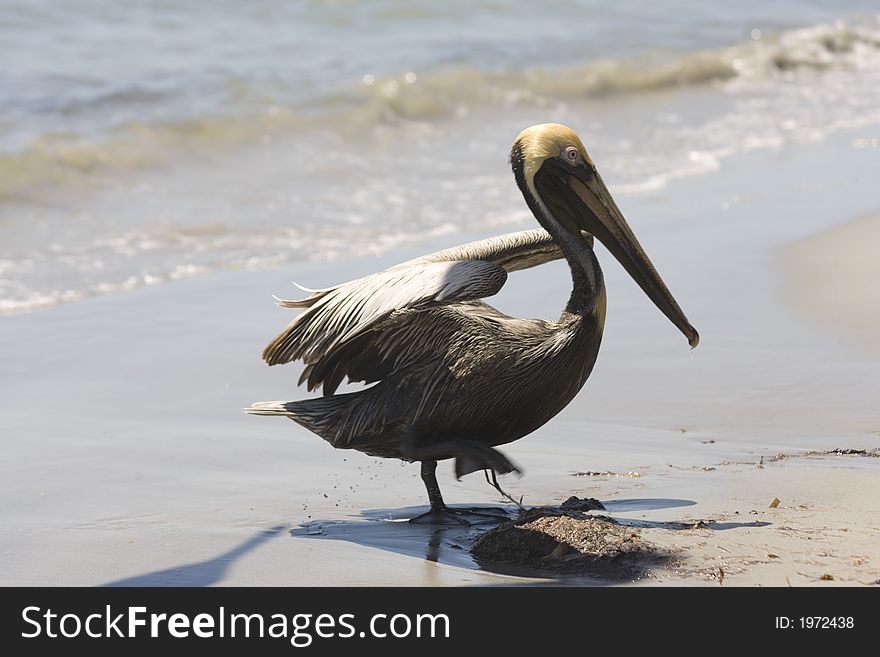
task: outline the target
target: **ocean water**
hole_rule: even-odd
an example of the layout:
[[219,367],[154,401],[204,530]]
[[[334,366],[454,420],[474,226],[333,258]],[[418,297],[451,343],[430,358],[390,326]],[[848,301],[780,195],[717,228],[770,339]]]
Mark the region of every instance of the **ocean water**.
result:
[[505,163],[510,142],[523,127],[545,121],[565,121],[579,132],[615,195],[649,194],[688,176],[721,174],[727,158],[746,151],[820,141],[839,130],[880,124],[880,20],[877,3],[857,0],[708,3],[689,0],[662,3],[581,1],[526,3],[497,0],[441,3],[413,0],[245,1],[0,0],[0,314],[31,311],[95,296],[233,268],[254,269],[302,259],[326,259],[386,251],[398,245],[459,232],[521,229],[532,222]]

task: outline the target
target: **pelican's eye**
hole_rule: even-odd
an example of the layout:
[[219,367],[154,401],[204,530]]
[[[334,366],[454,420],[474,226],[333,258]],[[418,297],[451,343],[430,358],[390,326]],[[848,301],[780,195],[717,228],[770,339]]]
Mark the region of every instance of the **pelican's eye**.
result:
[[578,162],[580,158],[580,153],[578,149],[574,146],[570,146],[565,149],[564,154],[565,159],[571,164],[574,164]]

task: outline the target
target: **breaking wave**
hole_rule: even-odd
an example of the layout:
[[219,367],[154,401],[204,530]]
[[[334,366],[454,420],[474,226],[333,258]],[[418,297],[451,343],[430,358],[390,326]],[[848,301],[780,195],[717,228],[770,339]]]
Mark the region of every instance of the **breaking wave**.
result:
[[48,186],[88,184],[96,173],[158,166],[181,153],[227,148],[250,143],[264,143],[298,131],[321,128],[339,130],[358,129],[405,120],[428,121],[466,116],[469,111],[482,107],[547,106],[563,102],[660,91],[711,84],[727,86],[819,75],[835,70],[880,70],[880,28],[876,24],[858,25],[841,21],[767,35],[754,31],[750,40],[722,48],[681,53],[659,53],[628,59],[608,59],[560,69],[530,69],[499,71],[462,67],[426,72],[409,71],[395,77],[379,78],[368,76],[329,96],[311,99],[292,106],[255,94],[260,102],[235,112],[179,121],[125,123],[99,138],[74,134],[44,134],[17,151],[0,154],[0,200],[25,197]]

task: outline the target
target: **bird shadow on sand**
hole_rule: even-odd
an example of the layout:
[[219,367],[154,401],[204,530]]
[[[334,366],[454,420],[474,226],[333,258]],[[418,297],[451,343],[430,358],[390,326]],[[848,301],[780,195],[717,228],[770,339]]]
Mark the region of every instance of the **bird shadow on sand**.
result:
[[[444,564],[473,569],[479,568],[469,552],[471,544],[482,533],[500,524],[506,517],[492,518],[488,516],[469,517],[472,525],[439,525],[410,523],[409,519],[429,510],[425,505],[392,509],[372,509],[362,511],[360,518],[351,520],[314,520],[303,523],[289,532],[292,537],[299,538],[342,541]],[[516,517],[515,506],[505,507],[509,518]]]
[[260,531],[248,539],[232,548],[212,558],[113,581],[103,585],[109,587],[164,587],[168,586],[181,587],[199,587],[213,585],[222,580],[231,566],[239,559],[262,544],[280,535],[289,526],[278,525]]
[[[556,584],[604,584],[612,581],[589,576],[556,573],[475,558],[470,550],[480,536],[502,524],[505,518],[492,518],[481,516],[471,525],[430,525],[409,523],[409,519],[423,513],[428,508],[421,506],[390,509],[374,509],[361,511],[360,518],[349,520],[310,520],[291,530],[290,535],[297,539],[344,541],[367,547],[452,566],[516,577],[550,579]],[[694,501],[677,499],[640,498],[605,501],[606,512],[614,515],[614,520],[621,524],[634,527],[673,530],[694,529],[696,521],[652,521],[622,517],[616,514],[623,512],[670,509],[695,505]],[[741,523],[706,523],[699,526],[711,530],[727,530],[742,527],[764,526],[770,523],[745,522]],[[662,564],[665,556],[656,554],[645,555],[644,564],[646,570]],[[518,513],[515,506],[504,507],[509,519],[514,519]]]

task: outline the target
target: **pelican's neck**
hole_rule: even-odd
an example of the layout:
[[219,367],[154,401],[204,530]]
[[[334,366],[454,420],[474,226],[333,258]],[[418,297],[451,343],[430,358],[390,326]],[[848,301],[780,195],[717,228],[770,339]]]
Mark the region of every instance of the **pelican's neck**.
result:
[[527,190],[526,199],[537,220],[551,235],[559,246],[569,265],[572,277],[573,288],[564,312],[583,316],[598,314],[604,319],[604,308],[605,300],[603,275],[593,249],[580,237],[573,234],[562,226],[539,197],[530,190]]
[[594,252],[581,238],[576,237],[553,220],[555,230],[548,230],[559,245],[570,267],[573,285],[571,294],[565,309],[569,313],[576,313],[581,315],[597,313],[601,295],[604,306],[604,284],[602,272]]
[[604,323],[605,300],[603,276],[592,248],[579,236],[574,235],[562,226],[541,198],[534,184],[536,175],[533,171],[527,179],[523,143],[518,140],[511,150],[510,161],[516,182],[535,218],[551,235],[560,247],[569,265],[574,287],[564,312],[584,316],[593,314],[597,316],[600,326]]

